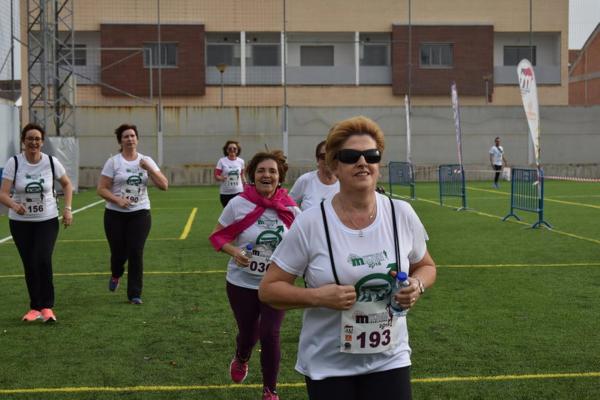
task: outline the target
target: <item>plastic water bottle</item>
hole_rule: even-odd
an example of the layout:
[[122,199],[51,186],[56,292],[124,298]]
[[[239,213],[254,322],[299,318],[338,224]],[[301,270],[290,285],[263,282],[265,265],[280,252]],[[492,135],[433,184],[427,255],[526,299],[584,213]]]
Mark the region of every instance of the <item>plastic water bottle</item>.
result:
[[242,249],[241,254],[244,256],[248,258],[251,258],[252,254],[253,246],[251,243],[249,243]]
[[402,288],[410,286],[410,283],[408,279],[408,275],[404,272],[398,272],[395,279],[390,300],[390,304],[393,314],[397,316],[406,316],[408,310],[403,308],[396,302],[394,298],[395,294],[399,292]]

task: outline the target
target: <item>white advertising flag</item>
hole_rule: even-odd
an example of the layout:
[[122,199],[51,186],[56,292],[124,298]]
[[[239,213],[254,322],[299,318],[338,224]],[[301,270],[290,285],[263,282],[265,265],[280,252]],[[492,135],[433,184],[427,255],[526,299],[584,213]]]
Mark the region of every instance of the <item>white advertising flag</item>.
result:
[[411,140],[410,117],[410,107],[409,102],[408,95],[405,95],[405,100],[404,98],[405,103],[406,125],[406,160],[408,163],[412,163],[411,148]]
[[460,118],[460,110],[457,91],[456,83],[452,81],[451,90],[452,105],[453,109],[455,126],[458,157],[458,161],[461,166],[463,165],[462,148],[462,136]]
[[533,67],[529,60],[523,59],[518,64],[517,69],[520,91],[525,112],[528,123],[530,133],[531,141],[533,145],[534,156],[536,165],[540,166],[540,158],[541,152],[540,147],[539,106],[537,94],[537,89],[534,71]]

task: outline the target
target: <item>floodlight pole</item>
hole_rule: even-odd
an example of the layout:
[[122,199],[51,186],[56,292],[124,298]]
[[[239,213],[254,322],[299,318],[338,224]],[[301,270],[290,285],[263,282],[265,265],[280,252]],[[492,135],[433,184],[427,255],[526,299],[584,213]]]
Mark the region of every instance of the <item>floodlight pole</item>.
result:
[[227,64],[223,63],[222,63],[215,65],[218,70],[220,74],[220,89],[221,87],[220,94],[220,107],[222,108],[224,105],[224,74],[227,68]]

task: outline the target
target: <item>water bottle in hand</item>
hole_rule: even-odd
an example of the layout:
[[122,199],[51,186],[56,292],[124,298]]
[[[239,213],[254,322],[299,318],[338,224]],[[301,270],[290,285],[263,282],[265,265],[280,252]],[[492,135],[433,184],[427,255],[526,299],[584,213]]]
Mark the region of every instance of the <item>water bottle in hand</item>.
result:
[[398,272],[394,281],[390,301],[390,306],[392,310],[393,314],[399,317],[406,316],[408,310],[401,307],[395,300],[395,296],[402,288],[410,286],[410,283],[408,279],[408,275],[404,272]]

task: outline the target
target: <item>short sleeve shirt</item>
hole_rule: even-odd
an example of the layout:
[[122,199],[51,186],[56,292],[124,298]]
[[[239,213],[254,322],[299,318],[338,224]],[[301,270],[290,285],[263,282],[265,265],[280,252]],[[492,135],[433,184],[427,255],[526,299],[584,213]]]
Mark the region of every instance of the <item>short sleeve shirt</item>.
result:
[[499,166],[503,165],[503,153],[504,151],[502,146],[496,147],[498,146],[492,146],[490,150],[489,149],[489,154],[492,155],[492,163],[495,165],[499,165]]
[[242,174],[245,166],[243,158],[238,157],[234,160],[232,160],[227,157],[221,157],[218,162],[216,168],[222,171],[222,175],[227,178],[225,181],[221,182],[220,191],[221,194],[237,194],[243,192]]
[[323,184],[319,179],[317,171],[311,171],[300,176],[296,181],[290,191],[290,195],[296,202],[300,204],[300,208],[304,211],[320,203],[321,201],[331,197],[339,191],[339,182],[337,181],[330,185]]

